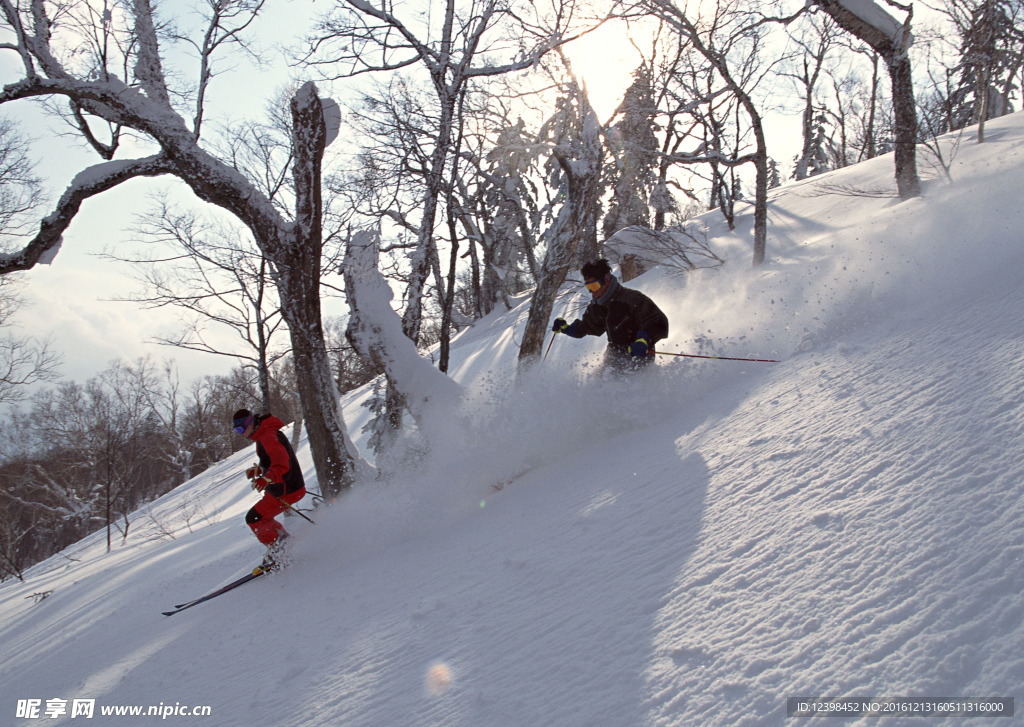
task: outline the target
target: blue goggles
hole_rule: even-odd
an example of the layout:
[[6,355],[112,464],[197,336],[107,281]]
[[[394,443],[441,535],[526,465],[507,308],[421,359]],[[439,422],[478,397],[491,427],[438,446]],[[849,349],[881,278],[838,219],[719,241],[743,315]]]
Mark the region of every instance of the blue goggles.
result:
[[236,433],[240,434],[244,434],[253,421],[253,417],[251,415],[244,418],[233,420],[233,428]]

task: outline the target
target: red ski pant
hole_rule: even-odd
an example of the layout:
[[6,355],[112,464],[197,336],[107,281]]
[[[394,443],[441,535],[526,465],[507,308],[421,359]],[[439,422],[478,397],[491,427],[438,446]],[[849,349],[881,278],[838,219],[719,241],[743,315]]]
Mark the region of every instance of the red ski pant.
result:
[[260,542],[265,545],[269,545],[277,541],[285,532],[284,528],[275,518],[304,497],[306,493],[305,487],[296,491],[277,497],[265,491],[263,497],[246,515],[246,521]]

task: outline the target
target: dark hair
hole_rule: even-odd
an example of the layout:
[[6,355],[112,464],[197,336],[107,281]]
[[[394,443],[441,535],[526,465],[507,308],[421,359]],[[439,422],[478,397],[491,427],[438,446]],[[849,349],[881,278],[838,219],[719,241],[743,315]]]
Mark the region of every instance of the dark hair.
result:
[[585,280],[593,279],[602,280],[611,273],[611,268],[607,260],[602,258],[585,264],[581,267],[581,272]]

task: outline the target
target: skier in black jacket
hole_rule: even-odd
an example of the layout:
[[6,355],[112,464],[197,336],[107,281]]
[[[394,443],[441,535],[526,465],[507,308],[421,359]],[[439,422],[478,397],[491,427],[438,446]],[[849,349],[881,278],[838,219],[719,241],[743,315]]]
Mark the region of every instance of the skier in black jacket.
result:
[[637,368],[653,361],[654,344],[668,336],[669,324],[666,316],[651,299],[639,291],[624,287],[611,272],[610,264],[604,258],[584,265],[581,270],[586,288],[591,292],[593,299],[581,318],[569,324],[562,318],[556,318],[551,330],[577,338],[591,335],[598,336],[607,334],[608,346],[605,359],[606,363],[617,369]]

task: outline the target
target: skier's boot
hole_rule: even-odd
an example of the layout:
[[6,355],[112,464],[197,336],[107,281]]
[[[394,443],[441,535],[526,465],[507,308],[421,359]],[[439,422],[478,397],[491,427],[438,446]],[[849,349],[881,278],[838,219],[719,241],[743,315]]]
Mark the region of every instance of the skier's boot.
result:
[[267,551],[259,567],[261,569],[268,572],[280,569],[284,564],[284,554],[285,542],[290,536],[287,532],[282,529],[281,533],[275,541],[267,546]]

